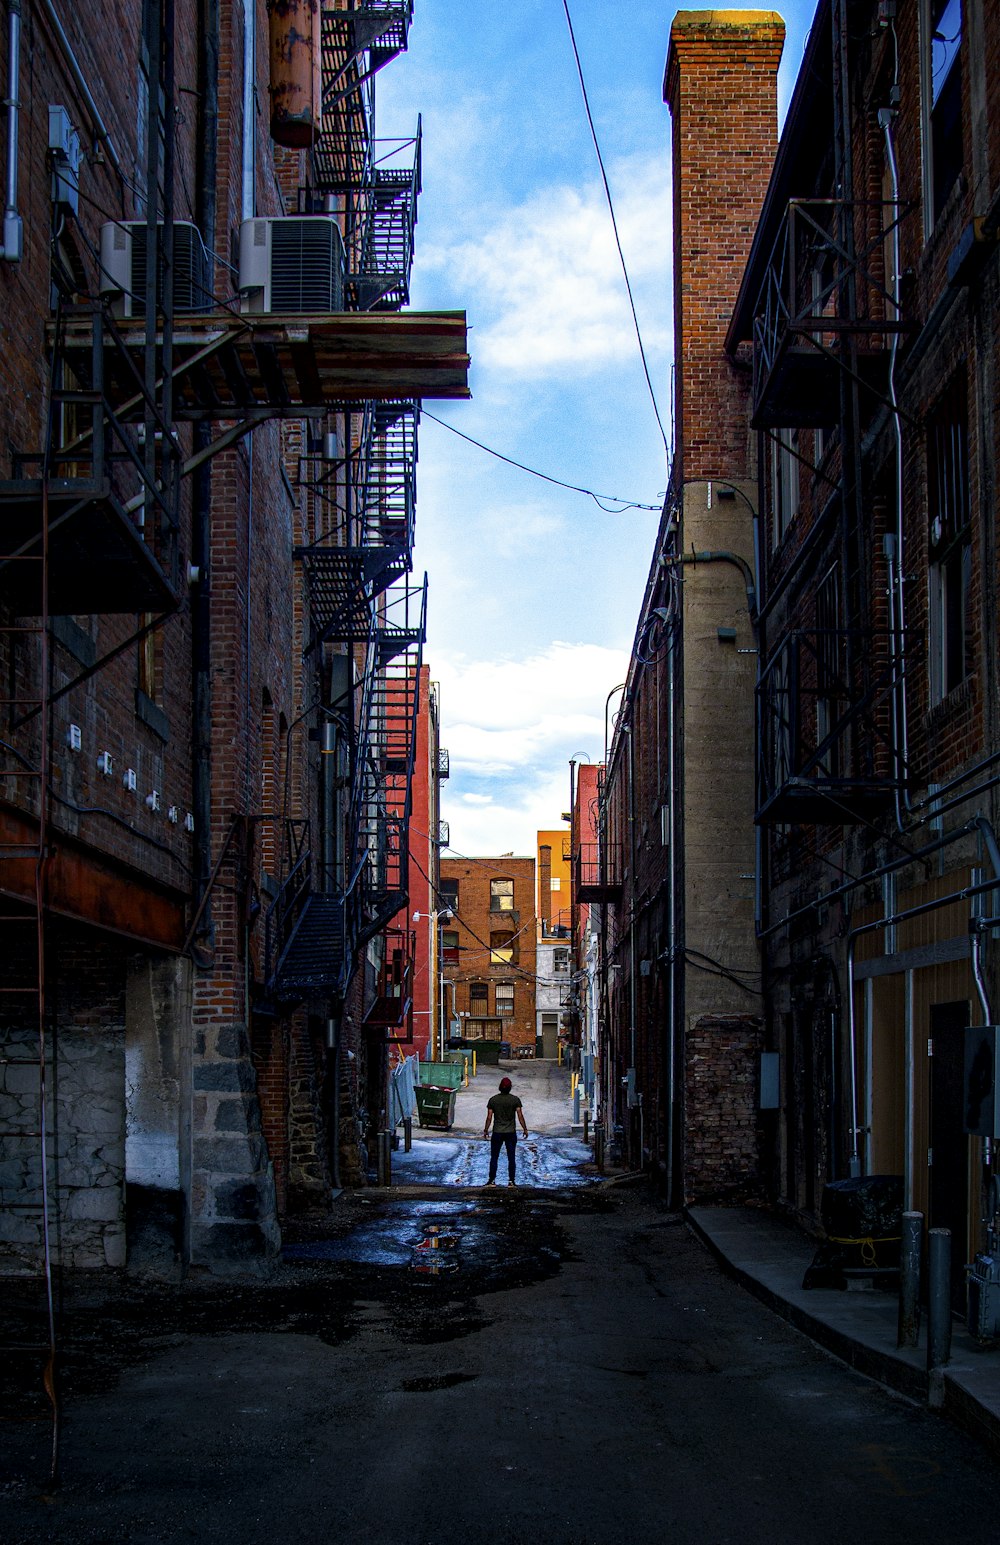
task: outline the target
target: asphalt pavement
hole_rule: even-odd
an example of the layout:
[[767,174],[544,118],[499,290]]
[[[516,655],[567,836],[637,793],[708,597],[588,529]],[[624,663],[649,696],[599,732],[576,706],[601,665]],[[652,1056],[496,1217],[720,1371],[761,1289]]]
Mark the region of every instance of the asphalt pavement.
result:
[[[236,1282],[192,1275],[181,1285],[129,1277],[64,1282],[60,1484],[48,1488],[45,1400],[27,1390],[5,1400],[0,1466],[0,1537],[5,1545],[161,1545],[210,1540],[216,1545],[479,1545],[523,1537],[542,1545],[839,1545],[846,1536],[932,1545],[980,1536],[1000,1514],[1000,1469],[987,1447],[928,1407],[918,1382],[912,1399],[851,1367],[852,1349],[883,1334],[887,1295],[817,1293],[801,1305],[804,1237],[761,1210],[696,1209],[690,1220],[664,1209],[644,1186],[599,1178],[571,1125],[567,1074],[546,1064],[511,1069],[537,1150],[521,1188],[485,1189],[470,1182],[484,1165],[483,1105],[501,1075],[492,1069],[461,1095],[452,1133],[418,1132],[411,1155],[395,1156],[410,1178],[390,1189],[346,1193],[327,1216],[289,1229],[286,1260],[267,1278]],[[838,1315],[839,1358],[822,1348],[824,1316]],[[791,1309],[809,1317],[810,1337],[788,1322]]]

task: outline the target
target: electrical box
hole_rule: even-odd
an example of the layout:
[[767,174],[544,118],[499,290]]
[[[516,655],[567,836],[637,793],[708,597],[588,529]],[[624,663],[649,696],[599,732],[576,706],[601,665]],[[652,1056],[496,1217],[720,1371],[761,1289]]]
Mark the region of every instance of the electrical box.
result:
[[973,1337],[981,1341],[992,1340],[1000,1336],[1000,1261],[995,1254],[977,1253],[974,1262],[966,1268],[968,1283],[967,1328]]
[[79,170],[83,157],[79,133],[73,125],[67,109],[62,105],[48,104],[48,147],[52,176],[52,186],[51,191],[53,203],[76,214],[79,206]]
[[1000,1027],[989,1025],[966,1028],[965,1049],[963,1107],[963,1128],[969,1134],[994,1138],[1000,1137],[1000,1079],[998,1075],[998,1042],[1000,1038]]
[[780,1071],[779,1052],[760,1052],[760,1086],[759,1109],[764,1110],[777,1110],[780,1106]]

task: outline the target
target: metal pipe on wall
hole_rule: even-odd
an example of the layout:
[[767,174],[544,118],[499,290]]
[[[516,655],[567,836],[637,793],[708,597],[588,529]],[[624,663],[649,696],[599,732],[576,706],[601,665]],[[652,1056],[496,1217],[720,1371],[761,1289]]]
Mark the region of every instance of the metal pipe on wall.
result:
[[10,263],[20,262],[23,255],[23,221],[17,210],[19,159],[19,103],[20,75],[21,0],[8,0],[8,94],[4,102],[7,109],[7,150],[5,187],[6,191],[3,224],[3,240],[0,246],[0,259]]

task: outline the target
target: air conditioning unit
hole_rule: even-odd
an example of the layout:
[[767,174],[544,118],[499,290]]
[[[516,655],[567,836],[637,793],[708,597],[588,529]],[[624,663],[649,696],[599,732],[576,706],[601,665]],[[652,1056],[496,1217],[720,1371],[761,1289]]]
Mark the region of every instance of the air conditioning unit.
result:
[[[143,220],[104,223],[100,234],[101,294],[112,299],[113,313],[123,317],[141,316],[145,314],[147,225]],[[177,221],[173,224],[174,312],[189,314],[213,310],[211,260],[197,227],[190,222]],[[162,244],[158,256],[158,302],[162,301]],[[163,228],[162,222],[158,228],[161,244]]]
[[325,215],[250,219],[241,225],[239,253],[239,287],[242,293],[242,309],[249,313],[302,314],[325,314],[344,311],[344,282],[345,254],[342,234],[335,220]]

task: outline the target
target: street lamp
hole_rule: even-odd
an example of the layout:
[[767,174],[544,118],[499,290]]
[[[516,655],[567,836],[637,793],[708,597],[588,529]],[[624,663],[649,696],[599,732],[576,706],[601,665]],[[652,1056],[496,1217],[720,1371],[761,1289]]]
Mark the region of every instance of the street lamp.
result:
[[439,1043],[439,1056],[434,1059],[444,1061],[445,1047],[445,1030],[442,1010],[445,998],[444,986],[443,953],[440,937],[440,927],[455,915],[449,906],[424,913],[414,911],[411,918],[415,922],[425,919],[431,923],[430,934],[430,945],[431,963],[430,978],[432,986],[431,997],[431,1049],[433,1058],[436,1048],[435,1043]]

